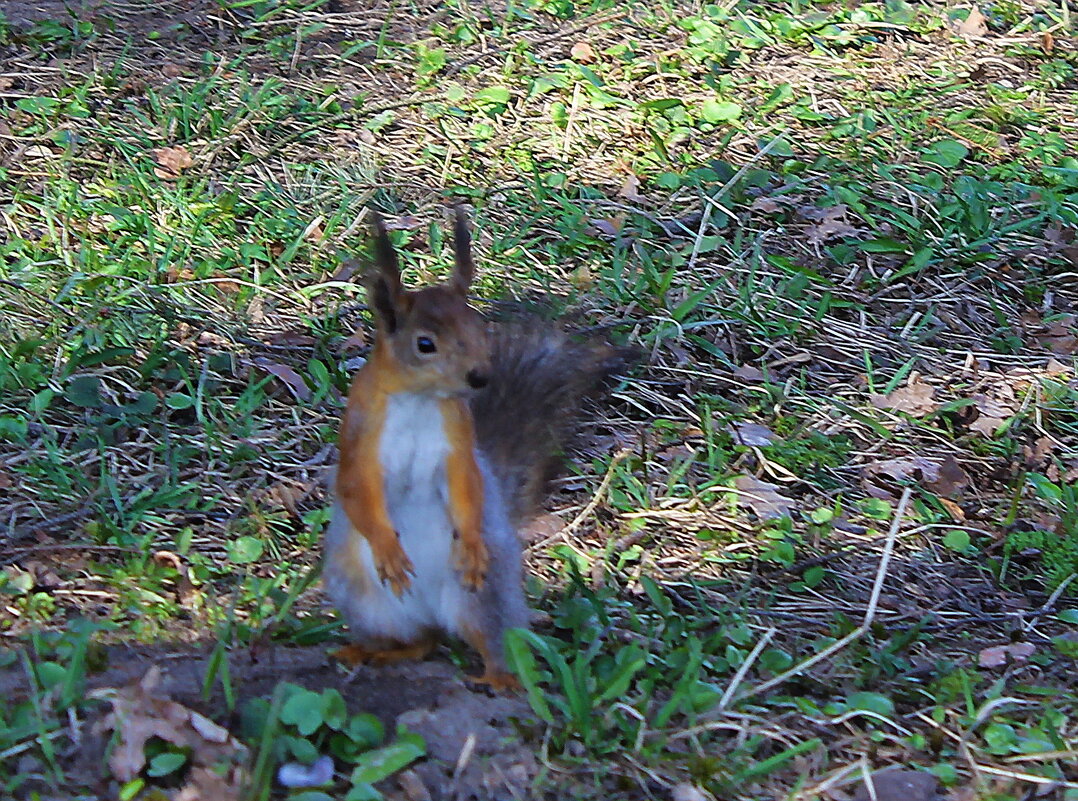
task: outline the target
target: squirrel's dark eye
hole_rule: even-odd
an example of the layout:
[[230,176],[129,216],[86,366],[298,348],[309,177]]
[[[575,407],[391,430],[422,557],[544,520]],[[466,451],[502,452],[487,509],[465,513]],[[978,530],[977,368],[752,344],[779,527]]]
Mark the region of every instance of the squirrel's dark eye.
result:
[[437,348],[434,342],[431,338],[425,336],[421,336],[416,338],[416,347],[419,352],[425,354],[430,354],[436,352]]

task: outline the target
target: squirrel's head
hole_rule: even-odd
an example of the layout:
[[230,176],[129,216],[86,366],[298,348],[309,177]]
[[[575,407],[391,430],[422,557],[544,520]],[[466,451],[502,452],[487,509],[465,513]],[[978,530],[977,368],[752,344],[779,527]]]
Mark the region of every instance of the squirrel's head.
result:
[[466,393],[486,386],[490,377],[490,342],[487,326],[480,314],[467,303],[467,292],[474,277],[475,269],[471,251],[471,236],[464,210],[459,206],[455,210],[453,275],[447,283],[414,291],[403,289],[396,253],[380,217],[374,213],[375,269],[367,281],[369,302],[376,315],[379,337],[384,356],[392,360],[394,390],[447,397]]

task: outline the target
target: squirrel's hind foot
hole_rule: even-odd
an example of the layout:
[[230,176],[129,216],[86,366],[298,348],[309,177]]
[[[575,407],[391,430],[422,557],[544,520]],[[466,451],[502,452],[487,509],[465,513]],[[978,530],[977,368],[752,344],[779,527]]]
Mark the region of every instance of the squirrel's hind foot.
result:
[[468,676],[465,680],[468,684],[488,687],[495,692],[515,693],[521,691],[521,685],[517,677],[506,671],[493,670],[488,668],[481,676]]
[[432,639],[426,639],[410,644],[395,644],[391,647],[376,649],[366,647],[357,643],[353,643],[342,647],[333,652],[330,656],[351,667],[355,667],[362,664],[381,666],[409,660],[418,661],[424,659],[433,649],[436,642]]

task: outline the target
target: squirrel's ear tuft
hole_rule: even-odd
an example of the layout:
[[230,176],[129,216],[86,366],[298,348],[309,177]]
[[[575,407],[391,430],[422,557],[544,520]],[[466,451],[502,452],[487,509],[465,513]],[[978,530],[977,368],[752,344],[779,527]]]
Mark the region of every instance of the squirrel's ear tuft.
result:
[[397,256],[381,215],[375,210],[371,209],[372,225],[375,237],[374,247],[375,257],[375,265],[379,272],[395,277],[399,286],[399,269]]
[[474,278],[475,272],[475,267],[471,251],[471,235],[466,214],[462,205],[455,206],[454,234],[453,243],[455,265],[451,284],[462,294],[466,294]]
[[372,223],[374,230],[375,271],[367,279],[369,303],[384,324],[390,334],[395,332],[401,322],[399,318],[403,312],[404,291],[401,284],[399,267],[396,253],[380,215],[372,209]]
[[388,333],[393,334],[398,328],[400,322],[395,297],[389,285],[382,274],[374,274],[368,281],[368,290],[369,302],[381,322],[385,327]]

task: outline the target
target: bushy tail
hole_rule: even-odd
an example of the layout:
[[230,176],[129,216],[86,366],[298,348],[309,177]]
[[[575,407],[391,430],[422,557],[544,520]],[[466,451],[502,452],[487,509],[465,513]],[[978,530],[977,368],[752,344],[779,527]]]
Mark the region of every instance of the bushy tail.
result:
[[631,358],[631,352],[598,340],[578,340],[553,326],[535,323],[500,327],[495,333],[491,384],[472,399],[478,443],[491,460],[509,495],[510,515],[520,524],[539,512],[550,480],[558,474],[564,454],[581,428],[583,402],[597,391],[605,379],[625,366]]

